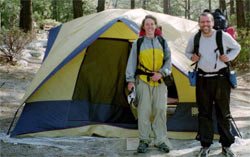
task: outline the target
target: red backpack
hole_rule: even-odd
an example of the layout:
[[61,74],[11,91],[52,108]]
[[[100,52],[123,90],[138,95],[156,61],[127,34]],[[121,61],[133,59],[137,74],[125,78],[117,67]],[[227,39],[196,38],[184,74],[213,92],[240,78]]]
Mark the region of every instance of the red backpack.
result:
[[[162,36],[162,32],[161,28],[157,28],[155,31],[155,35],[160,36]],[[139,33],[139,37],[144,36],[146,35],[145,31],[141,29]]]
[[230,34],[234,40],[235,38],[235,29],[232,27],[228,27],[226,30],[226,32]]

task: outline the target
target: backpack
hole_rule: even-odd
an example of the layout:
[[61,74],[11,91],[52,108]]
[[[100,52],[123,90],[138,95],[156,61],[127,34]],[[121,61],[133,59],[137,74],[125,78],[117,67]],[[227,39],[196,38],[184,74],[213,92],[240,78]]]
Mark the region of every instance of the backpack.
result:
[[214,29],[217,30],[221,30],[226,31],[226,30],[228,26],[227,20],[226,19],[223,13],[218,9],[217,8],[213,14],[212,12],[212,14],[214,18]]
[[224,15],[221,11],[220,9],[216,9],[215,12],[212,13],[209,9],[206,9],[202,12],[207,12],[212,14],[214,18],[214,27],[212,27],[216,30],[222,30],[230,34],[231,35],[234,40],[235,38],[235,31],[233,27],[228,27],[228,23],[225,16]]
[[[233,71],[231,71],[230,66],[230,62],[226,62],[225,64],[226,64],[228,69],[227,70],[227,76],[229,81],[232,88],[236,88],[237,86],[237,76],[235,72]],[[217,49],[215,49],[215,53],[218,49],[219,51],[221,56],[222,55],[224,54],[224,50],[222,42],[222,30],[217,30],[216,33],[216,39]],[[201,31],[200,31],[195,35],[194,40],[194,49],[193,53],[194,53],[198,54],[199,50],[199,43],[201,35]],[[197,62],[193,64],[196,64],[195,70],[197,67]],[[192,74],[190,74],[189,78],[192,77],[194,77],[190,75],[194,75]],[[216,69],[216,65],[215,63],[215,67]]]
[[235,38],[235,31],[233,27],[228,27],[228,23],[225,16],[224,15],[221,11],[220,9],[216,9],[214,13],[212,13],[212,14],[214,18],[214,29],[217,30],[223,30],[225,32],[229,33],[234,40]]
[[[157,36],[162,36],[162,29],[160,25],[157,29],[156,27],[155,34]],[[141,29],[139,33],[139,37],[145,36],[146,34],[146,32],[145,31]]]

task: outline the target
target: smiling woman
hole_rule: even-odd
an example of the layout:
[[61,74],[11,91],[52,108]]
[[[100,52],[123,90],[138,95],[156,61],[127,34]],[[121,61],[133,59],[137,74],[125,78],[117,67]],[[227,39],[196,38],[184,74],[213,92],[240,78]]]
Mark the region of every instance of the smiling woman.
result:
[[147,15],[149,16],[146,16],[145,20],[143,20],[142,24],[142,28],[143,28],[145,32],[147,37],[149,38],[153,38],[155,33],[155,31],[157,27],[157,22],[156,18],[153,17],[153,16]]
[[[141,26],[141,31],[145,31],[145,36],[141,37],[134,42],[129,58],[127,66],[126,75],[126,80],[128,83],[128,89],[130,92],[133,87],[136,87],[136,100],[138,101],[138,105],[137,109],[138,113],[138,122],[139,136],[140,142],[136,152],[142,153],[146,152],[149,145],[151,141],[150,136],[151,129],[153,129],[154,135],[154,145],[162,151],[168,153],[170,148],[166,144],[167,137],[166,134],[167,132],[166,127],[166,86],[163,81],[163,77],[165,77],[171,73],[171,64],[170,51],[165,39],[163,37],[155,35],[155,31],[157,27],[157,22],[156,18],[148,14],[143,20]],[[152,114],[153,121],[151,123],[150,118]]]

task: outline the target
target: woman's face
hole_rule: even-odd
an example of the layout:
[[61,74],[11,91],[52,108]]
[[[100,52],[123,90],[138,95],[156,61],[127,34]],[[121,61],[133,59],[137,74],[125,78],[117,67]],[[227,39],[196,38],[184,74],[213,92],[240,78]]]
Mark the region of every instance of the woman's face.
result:
[[144,28],[146,35],[147,36],[154,36],[155,31],[156,27],[156,25],[153,19],[149,18],[148,17],[145,21],[143,28]]

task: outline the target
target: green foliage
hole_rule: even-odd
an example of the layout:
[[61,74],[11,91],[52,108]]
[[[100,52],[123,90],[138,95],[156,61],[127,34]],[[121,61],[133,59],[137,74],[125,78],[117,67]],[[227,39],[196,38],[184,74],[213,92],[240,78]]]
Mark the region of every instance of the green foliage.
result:
[[147,8],[146,9],[151,11],[158,12],[163,12],[163,1],[162,4],[158,2],[160,1],[151,0],[148,0],[147,3]]
[[[33,20],[35,22],[40,26],[44,23],[44,19],[53,19],[59,22],[63,23],[69,21],[73,19],[73,11],[72,0],[56,0],[56,9],[54,13],[56,15],[53,15],[53,9],[52,0],[32,0]],[[14,26],[17,27],[19,26],[20,4],[20,0],[0,0],[1,23],[1,27],[4,28],[9,28]],[[83,14],[86,15],[91,14],[96,12],[96,8],[97,2],[90,0],[83,0]]]
[[35,35],[33,32],[25,33],[23,31],[16,27],[12,27],[8,29],[2,29],[0,32],[0,50],[3,54],[3,58],[5,58],[7,62],[14,62],[18,59],[19,55],[27,44],[31,42],[35,37]]
[[228,17],[228,19],[229,27],[233,27],[232,26],[236,27],[237,26],[237,22],[236,15],[234,14]]
[[1,22],[1,27],[10,28],[8,27],[18,26],[19,20],[18,22],[20,10],[20,0],[0,0],[0,4]]
[[83,15],[88,15],[96,12],[96,9],[97,5],[96,7],[96,2],[92,0],[84,0],[83,3]]
[[72,0],[59,0],[61,1],[57,1],[57,21],[59,21],[63,23],[69,21],[73,19],[73,11]]
[[241,50],[239,55],[237,57],[233,62],[233,64],[235,67],[237,69],[245,71],[249,71],[250,61],[250,30],[248,29],[238,29],[237,32],[237,37],[236,35],[237,40],[241,46]]
[[[190,16],[191,20],[198,21],[198,18],[200,14],[203,10],[208,9],[209,7],[208,1],[195,0],[191,0],[190,7]],[[174,0],[176,1],[171,1],[171,15],[177,16],[185,18],[185,1],[181,0]],[[212,11],[213,11],[218,8],[219,1],[212,1]]]
[[38,23],[39,26],[41,22],[44,19],[48,19],[52,17],[51,6],[51,0],[43,0],[41,1],[37,0],[33,0],[32,2],[33,16],[33,20]]
[[54,27],[59,25],[62,23],[55,21],[57,20],[49,19],[45,19],[41,21],[41,25],[49,25]]
[[246,15],[245,17],[246,19],[245,18],[246,22],[246,27],[248,27],[249,29],[250,25],[250,11],[248,11],[250,10],[246,11]]

